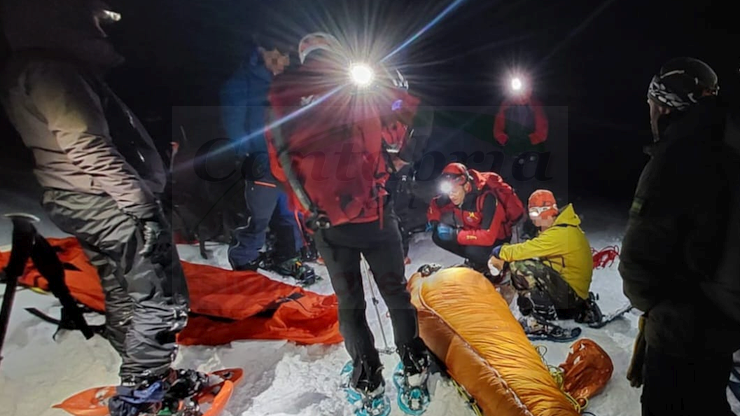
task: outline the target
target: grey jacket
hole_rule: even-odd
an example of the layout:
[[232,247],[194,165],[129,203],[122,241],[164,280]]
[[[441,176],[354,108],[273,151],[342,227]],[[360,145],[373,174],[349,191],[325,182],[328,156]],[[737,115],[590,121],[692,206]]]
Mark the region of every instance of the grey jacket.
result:
[[151,139],[139,121],[106,84],[98,71],[74,58],[68,58],[57,52],[41,50],[17,51],[9,62],[0,81],[0,98],[11,121],[34,156],[36,176],[43,187],[111,196],[122,210],[138,218],[154,216],[158,208],[156,195],[164,191],[166,178],[164,164]]

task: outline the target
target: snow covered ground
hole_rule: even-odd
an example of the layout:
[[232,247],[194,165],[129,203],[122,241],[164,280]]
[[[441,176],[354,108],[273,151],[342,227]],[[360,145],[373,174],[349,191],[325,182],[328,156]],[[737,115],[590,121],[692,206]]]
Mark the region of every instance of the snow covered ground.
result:
[[[17,295],[0,367],[0,416],[60,416],[65,413],[50,406],[81,390],[95,386],[117,383],[118,356],[100,336],[87,341],[78,333],[67,333],[51,340],[55,328],[24,312],[25,307],[33,307],[58,315],[58,305],[53,297],[40,295],[28,290],[20,290]],[[349,411],[339,387],[338,372],[349,357],[342,346],[300,346],[284,341],[241,341],[218,347],[182,347],[175,366],[190,367],[205,371],[228,367],[242,367],[245,371],[245,380],[238,386],[224,416],[277,416],[296,415],[307,416],[348,415]],[[637,326],[637,315],[629,313],[625,317],[597,330],[584,327],[582,336],[594,340],[608,352],[616,369],[605,391],[592,400],[587,410],[599,416],[639,415],[640,391],[630,387],[625,377]],[[581,210],[585,229],[593,247],[598,249],[619,243],[625,218],[605,213],[603,209]],[[599,305],[606,314],[625,303],[616,263],[607,269],[595,271],[592,290],[600,296]],[[447,265],[459,264],[460,259],[435,247],[426,235],[416,235],[410,251],[412,263],[407,269],[409,275],[421,265],[432,262]],[[472,414],[452,388],[443,381],[433,383],[434,397],[427,416],[439,416]],[[179,246],[183,260],[228,268],[225,246],[209,245],[210,260],[201,260],[197,247]],[[376,346],[384,347],[380,327],[384,327],[388,342],[392,346],[392,333],[384,304],[380,301],[380,320],[370,305],[368,311],[368,318],[376,336]],[[554,366],[563,362],[570,344],[538,342],[547,347],[546,360]],[[389,393],[395,404],[395,394],[390,381],[391,372],[397,363],[397,356],[387,355],[383,357]],[[310,289],[325,294],[333,292],[326,277]],[[9,235],[1,233],[0,244],[9,243]],[[316,265],[317,272],[325,276],[325,268]],[[395,406],[392,415],[403,415]],[[371,295],[366,281],[366,296]],[[53,227],[45,227],[49,232],[53,233]]]

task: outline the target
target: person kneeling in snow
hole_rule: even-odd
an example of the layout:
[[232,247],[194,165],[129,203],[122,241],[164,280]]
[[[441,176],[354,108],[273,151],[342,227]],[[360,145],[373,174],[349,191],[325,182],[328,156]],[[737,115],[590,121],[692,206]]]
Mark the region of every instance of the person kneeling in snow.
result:
[[498,246],[493,249],[489,264],[492,275],[500,275],[507,262],[511,272],[511,280],[519,295],[517,302],[520,312],[525,316],[531,316],[542,323],[559,319],[573,319],[584,324],[601,320],[601,313],[589,291],[592,275],[592,259],[589,242],[580,227],[580,221],[571,203],[559,212],[554,195],[549,190],[536,190],[530,197],[528,203],[530,219],[541,230],[535,238],[518,244]]
[[500,176],[494,173],[469,170],[461,163],[451,163],[443,169],[441,186],[443,194],[434,198],[431,202],[427,212],[429,224],[433,231],[432,238],[436,245],[466,259],[466,264],[479,271],[487,273],[487,264],[492,248],[511,240],[513,226],[524,215],[523,205],[510,186],[503,182]]

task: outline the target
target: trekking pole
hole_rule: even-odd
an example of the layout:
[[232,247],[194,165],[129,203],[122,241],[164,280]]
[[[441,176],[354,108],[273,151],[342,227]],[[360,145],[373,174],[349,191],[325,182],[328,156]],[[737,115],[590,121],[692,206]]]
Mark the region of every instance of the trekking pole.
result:
[[2,357],[1,353],[8,327],[10,315],[19,278],[21,277],[25,269],[26,264],[31,255],[35,233],[34,222],[39,222],[40,220],[34,216],[27,214],[9,214],[5,216],[13,221],[12,246],[12,250],[9,262],[4,271],[6,279],[6,286],[2,306],[0,310],[0,362],[2,361]]
[[362,264],[363,274],[367,276],[371,294],[372,302],[375,310],[384,344],[384,349],[378,351],[381,353],[386,354],[393,354],[395,351],[389,347],[383,326],[378,306],[379,302],[376,296],[373,286],[373,279],[370,278],[370,273],[369,266],[366,260],[363,255],[361,262]]

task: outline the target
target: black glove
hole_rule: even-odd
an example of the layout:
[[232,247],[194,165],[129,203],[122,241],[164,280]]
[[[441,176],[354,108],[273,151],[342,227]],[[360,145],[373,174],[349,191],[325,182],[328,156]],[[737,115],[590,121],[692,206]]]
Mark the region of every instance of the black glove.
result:
[[144,243],[143,248],[139,251],[139,255],[146,257],[149,257],[154,253],[164,228],[163,224],[157,218],[152,218],[141,221],[143,229]]

